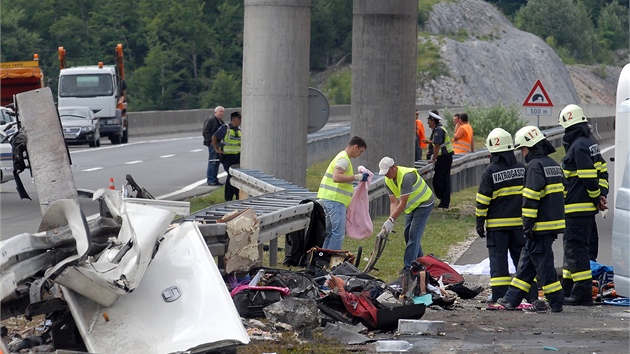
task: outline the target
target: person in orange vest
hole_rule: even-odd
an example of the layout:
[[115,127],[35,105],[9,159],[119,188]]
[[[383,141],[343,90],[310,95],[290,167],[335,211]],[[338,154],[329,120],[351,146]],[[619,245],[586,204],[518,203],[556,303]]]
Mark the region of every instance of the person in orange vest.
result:
[[425,133],[424,126],[422,122],[419,118],[419,112],[416,108],[415,113],[416,134],[415,155],[415,161],[418,161],[422,160],[422,153],[423,149],[427,147],[427,145],[424,141],[426,138]]
[[453,120],[455,124],[455,132],[453,138],[453,146],[455,154],[463,154],[467,153],[474,152],[474,147],[473,130],[471,126],[468,121],[468,117],[467,113],[463,113],[455,115]]

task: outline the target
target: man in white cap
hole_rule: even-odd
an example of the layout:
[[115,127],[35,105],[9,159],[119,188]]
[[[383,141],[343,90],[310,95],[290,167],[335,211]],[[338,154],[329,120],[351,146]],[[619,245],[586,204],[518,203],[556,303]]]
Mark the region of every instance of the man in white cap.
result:
[[421,177],[415,168],[397,166],[392,158],[388,157],[383,157],[379,164],[379,175],[385,175],[385,182],[390,201],[390,215],[382,227],[386,232],[391,233],[396,219],[404,212],[405,216],[404,236],[406,243],[406,247],[404,255],[404,269],[409,269],[413,261],[424,255],[421,246],[421,238],[425,229],[428,218],[434,206],[434,197],[432,191]]
[[433,186],[435,194],[440,200],[437,208],[449,208],[451,191],[450,172],[452,164],[454,151],[449,134],[445,127],[441,123],[442,118],[439,114],[437,110],[433,110],[429,113],[428,124],[432,131],[430,139],[424,142],[430,144],[428,149],[430,154],[430,158],[429,163],[435,163],[434,167]]

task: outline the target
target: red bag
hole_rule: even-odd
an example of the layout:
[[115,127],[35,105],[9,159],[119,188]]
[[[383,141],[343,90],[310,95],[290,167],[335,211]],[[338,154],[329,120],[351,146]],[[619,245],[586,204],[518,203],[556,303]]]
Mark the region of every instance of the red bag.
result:
[[460,274],[449,265],[443,261],[430,254],[429,255],[418,257],[416,261],[423,265],[433,278],[438,279],[442,276],[442,280],[445,285],[452,284],[463,284],[465,280],[461,274]]

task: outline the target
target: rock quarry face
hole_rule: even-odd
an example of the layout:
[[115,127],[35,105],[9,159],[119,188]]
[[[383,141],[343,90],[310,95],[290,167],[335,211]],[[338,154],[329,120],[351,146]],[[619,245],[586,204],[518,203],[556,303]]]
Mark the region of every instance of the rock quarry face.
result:
[[[499,104],[521,106],[537,79],[540,79],[554,105],[566,103],[581,103],[580,98],[572,81],[569,71],[555,51],[542,40],[534,35],[517,29],[492,5],[479,0],[461,0],[457,2],[442,2],[435,5],[423,30],[432,33],[430,37],[419,37],[419,43],[429,40],[438,45],[443,64],[444,74],[434,79],[428,80],[420,75],[418,81],[417,104],[465,105],[490,105]],[[461,41],[462,35],[469,37]]]

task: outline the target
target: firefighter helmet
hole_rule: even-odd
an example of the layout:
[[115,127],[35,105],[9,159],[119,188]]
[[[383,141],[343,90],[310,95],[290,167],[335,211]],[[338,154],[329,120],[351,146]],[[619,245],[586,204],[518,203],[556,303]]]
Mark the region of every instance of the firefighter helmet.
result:
[[489,134],[486,141],[486,146],[490,153],[494,153],[514,150],[514,146],[513,142],[512,137],[508,132],[501,128],[494,128]]
[[565,129],[576,124],[587,122],[587,120],[583,112],[582,108],[574,104],[569,104],[562,110],[559,116],[559,124],[563,126]]
[[532,147],[537,143],[545,139],[545,137],[538,127],[534,126],[527,126],[520,129],[515,135],[514,141],[515,145],[515,149],[518,149],[522,147]]

